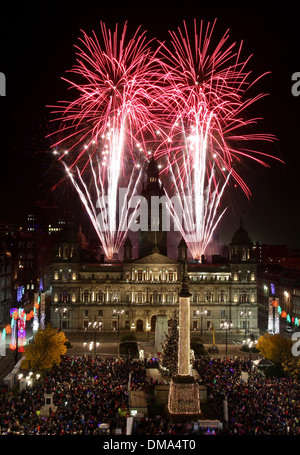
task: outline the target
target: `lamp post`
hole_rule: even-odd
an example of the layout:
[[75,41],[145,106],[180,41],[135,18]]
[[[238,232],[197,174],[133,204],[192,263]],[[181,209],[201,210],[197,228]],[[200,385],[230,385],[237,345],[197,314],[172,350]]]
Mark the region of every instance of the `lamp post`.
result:
[[[96,349],[99,345],[101,343],[97,342],[97,332],[99,332],[101,330],[102,326],[102,321],[98,321],[98,323],[95,319],[94,323],[90,322],[88,324],[88,329],[92,330],[91,339],[89,345],[89,349],[90,351],[94,350],[94,355],[96,358]],[[84,348],[86,344],[86,340],[83,344]]]
[[252,356],[251,355],[253,346],[254,348],[257,343],[257,340],[254,339],[254,336],[251,336],[253,337],[246,339],[248,340],[243,340],[243,344],[246,345],[248,345],[249,351],[250,363],[252,358]]
[[225,356],[227,357],[228,338],[228,332],[233,325],[231,322],[225,321],[220,324],[220,328],[223,330],[225,330],[226,337],[225,338],[226,342],[225,340],[226,345]]
[[251,311],[247,310],[244,311],[241,311],[240,314],[240,318],[245,321],[244,325],[245,331],[245,338],[247,335],[247,331],[248,333],[247,326],[247,320],[249,324],[250,319]]
[[206,315],[207,314],[207,310],[196,310],[197,317],[198,316],[200,315],[201,316],[200,323],[200,335],[202,338],[202,325],[203,315]]
[[120,310],[121,309],[114,309],[113,312],[114,317],[116,314],[118,318],[118,337],[120,334],[120,330],[119,321],[120,315],[124,314],[124,309]]
[[146,329],[148,338],[149,338],[149,334],[151,329],[151,325],[148,323],[147,322]]

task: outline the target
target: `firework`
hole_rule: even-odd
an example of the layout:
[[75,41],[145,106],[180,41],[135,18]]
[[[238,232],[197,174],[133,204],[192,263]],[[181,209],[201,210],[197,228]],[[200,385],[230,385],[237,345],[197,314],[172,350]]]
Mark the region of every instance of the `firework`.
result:
[[131,39],[126,40],[127,26],[126,22],[119,38],[118,23],[113,34],[101,21],[102,40],[100,40],[94,31],[92,37],[83,32],[83,38],[79,39],[82,47],[76,46],[77,64],[69,71],[80,79],[77,82],[64,78],[77,93],[74,101],[63,101],[51,112],[58,116],[55,120],[60,122],[60,127],[57,131],[63,138],[56,142],[54,146],[62,146],[68,143],[68,154],[75,158],[69,167],[78,166],[82,172],[89,161],[89,157],[93,149],[98,150],[98,142],[108,134],[116,134],[120,146],[118,160],[122,160],[125,148],[129,154],[137,141],[142,144],[146,151],[147,135],[154,135],[156,128],[156,118],[151,106],[155,102],[159,62],[146,37],[145,32],[140,32],[140,26]]
[[65,164],[65,169],[87,212],[101,243],[103,251],[107,259],[112,259],[119,251],[126,237],[131,225],[128,219],[129,215],[128,206],[134,209],[131,215],[133,218],[139,205],[133,203],[142,175],[139,165],[135,166],[130,175],[129,181],[126,187],[119,189],[120,191],[113,197],[103,195],[106,194],[101,177],[102,171],[100,162],[97,162],[95,167],[91,159],[90,165],[92,172],[92,182],[87,183],[77,167],[75,176]]
[[[128,204],[117,205],[120,186],[127,179],[126,201],[133,203],[141,177],[140,165],[148,160],[149,146],[164,163],[165,167],[161,174],[175,225],[183,235],[194,258],[200,259],[226,209],[221,209],[221,201],[225,190],[232,179],[250,199],[251,191],[240,173],[240,167],[248,158],[268,167],[265,159],[268,155],[261,152],[253,145],[260,141],[274,141],[273,135],[248,132],[260,119],[247,117],[249,107],[266,95],[261,93],[255,96],[248,96],[252,87],[261,77],[251,81],[251,72],[246,70],[250,57],[245,60],[241,59],[242,44],[228,43],[229,35],[227,30],[215,47],[212,39],[215,23],[205,26],[201,20],[199,31],[195,20],[193,40],[190,38],[186,24],[176,32],[170,32],[170,43],[156,43],[156,49],[139,27],[132,38],[128,40],[126,22],[120,35],[117,25],[113,33],[101,22],[101,41],[95,33],[90,37],[84,32],[77,50],[77,63],[71,70],[75,80],[65,79],[76,92],[75,100],[61,102],[54,112],[61,124],[57,132],[61,138],[54,145],[56,151],[64,146],[66,151],[59,153],[59,160],[68,154],[68,165],[65,169],[84,206],[101,241],[104,252],[109,259],[118,252],[128,230]],[[172,208],[171,199],[175,196],[179,199],[180,213]]]
[[[133,176],[140,165],[140,157],[137,162],[135,150],[147,157],[147,145],[148,137],[155,136],[156,126],[152,108],[155,98],[158,62],[144,33],[140,33],[140,27],[131,39],[126,40],[127,27],[126,23],[119,37],[118,24],[113,33],[101,22],[102,39],[101,43],[94,31],[92,38],[85,33],[80,41],[82,46],[77,46],[77,63],[70,72],[79,77],[79,83],[65,79],[78,94],[73,102],[62,102],[61,107],[52,112],[60,114],[61,125],[57,133],[64,138],[53,145],[57,148],[67,144],[65,152],[68,156],[67,173],[82,202],[101,241],[104,252],[108,258],[112,258],[113,254],[118,252],[124,235],[125,212],[121,212],[119,221],[117,216],[118,192],[122,180],[127,177],[129,184],[127,196],[130,200],[135,192],[139,178],[133,183]],[[104,219],[95,210],[94,202],[100,203],[107,197],[108,221],[103,232]],[[94,196],[90,192],[90,186],[93,190]],[[75,175],[71,173],[76,168]],[[65,155],[61,154],[59,160]]]
[[[161,143],[157,150],[156,158],[167,156],[165,172],[169,179],[166,185],[169,199],[176,194],[179,196],[182,216],[178,217],[172,209],[174,221],[184,237],[194,258],[200,259],[214,231],[224,212],[218,213],[222,196],[230,178],[235,180],[249,198],[252,193],[238,171],[238,166],[246,157],[256,161],[263,165],[268,166],[261,158],[262,153],[247,146],[252,141],[274,141],[273,135],[252,133],[244,134],[249,126],[257,122],[256,118],[247,119],[245,114],[246,108],[266,95],[260,94],[249,99],[245,94],[256,81],[250,81],[250,72],[246,72],[245,68],[249,59],[241,61],[241,45],[237,49],[235,44],[227,44],[229,36],[227,31],[216,46],[212,47],[212,33],[216,24],[204,26],[202,21],[199,31],[195,20],[194,25],[194,41],[191,43],[185,21],[183,32],[179,27],[178,32],[170,32],[172,48],[162,45],[161,54],[168,85],[164,95],[166,109],[164,115],[165,128],[168,133],[168,140]],[[240,145],[246,143],[247,147]]]

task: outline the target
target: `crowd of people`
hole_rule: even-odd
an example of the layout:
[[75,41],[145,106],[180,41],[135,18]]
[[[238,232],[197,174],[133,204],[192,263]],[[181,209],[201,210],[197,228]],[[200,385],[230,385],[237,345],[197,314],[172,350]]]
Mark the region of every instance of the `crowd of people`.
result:
[[[32,387],[26,388],[19,392],[8,390],[3,386],[0,390],[0,434],[50,435],[81,434],[100,434],[100,423],[108,423],[112,433],[118,427],[124,435],[126,431],[126,417],[129,411],[129,394],[131,390],[144,390],[149,403],[153,400],[156,381],[146,375],[147,367],[157,367],[156,361],[109,358],[105,359],[74,356],[70,357],[64,356],[60,365],[52,368],[43,378],[36,380]],[[229,434],[300,434],[299,417],[299,383],[291,378],[265,379],[250,370],[250,361],[242,359],[216,359],[203,357],[194,363],[200,377],[199,381],[207,386],[208,397],[222,410],[225,396],[228,404],[228,416],[222,431]],[[154,435],[191,434],[197,433],[192,423],[188,424],[174,423],[171,418],[158,416],[134,419],[132,434]],[[54,407],[45,416],[41,411],[45,403],[45,393],[52,394]],[[241,381],[241,371],[249,373],[248,381]]]
[[[299,381],[290,377],[276,378],[266,378],[261,374],[257,374],[252,369],[250,361],[245,359],[216,359],[204,357],[196,361],[195,366],[199,373],[202,382],[206,384],[208,393],[222,411],[224,407],[224,401],[226,396],[228,411],[228,424],[227,431],[231,434],[262,435],[273,435],[300,434],[300,392]],[[242,372],[248,373],[247,380],[242,380]]]
[[[53,368],[43,379],[35,381],[34,385],[23,390],[16,396],[11,392],[2,389],[0,404],[0,428],[2,434],[10,433],[29,434],[98,434],[100,423],[108,423],[111,428],[124,427],[128,406],[129,391],[140,389],[150,392],[155,384],[153,380],[146,378],[146,368],[143,361],[122,360],[109,358],[105,360],[74,356],[72,357],[64,357],[60,365]],[[41,410],[45,403],[45,394],[52,394],[55,410],[50,408],[48,416],[42,416]]]

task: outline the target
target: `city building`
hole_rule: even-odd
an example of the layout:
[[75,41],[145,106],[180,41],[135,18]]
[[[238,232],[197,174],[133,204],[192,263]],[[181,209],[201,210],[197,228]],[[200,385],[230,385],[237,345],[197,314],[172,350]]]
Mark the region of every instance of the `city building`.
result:
[[279,265],[284,267],[287,269],[300,272],[300,250],[288,248],[286,245],[272,245],[255,243],[257,244],[253,247],[254,255],[256,258],[258,264]]
[[[166,253],[166,232],[156,231],[156,235],[145,232],[141,233],[138,257],[133,258],[133,245],[128,237],[124,244],[122,260],[116,259],[106,263],[96,251],[89,251],[89,246],[81,229],[76,236],[71,229],[66,229],[60,233],[60,239],[55,245],[54,259],[51,265],[50,276],[52,292],[51,305],[51,324],[64,330],[82,331],[91,327],[99,327],[103,331],[123,333],[130,331],[139,332],[154,332],[157,315],[165,315],[169,318],[178,305],[184,261],[188,259],[188,247],[183,239],[179,242],[177,258],[171,258]],[[232,332],[245,334],[250,333],[258,334],[257,307],[257,264],[253,254],[253,244],[242,224],[233,235],[227,257],[213,256],[211,262],[203,258],[202,262],[188,260],[188,272],[190,280],[191,304],[191,331],[200,333],[213,327],[216,331],[221,330],[221,324],[226,321],[232,322]],[[158,181],[158,171],[154,161],[150,161],[147,176],[147,183],[143,190],[144,197],[155,194],[161,195],[163,190]]]
[[276,298],[281,309],[287,316],[283,322],[293,325],[296,318],[300,320],[300,272],[291,270],[281,265],[275,264],[258,265],[258,303],[266,312],[268,308],[268,303],[270,298],[274,299]]
[[9,311],[12,306],[13,302],[13,288],[14,272],[12,256],[9,246],[5,240],[1,239],[0,242],[1,247],[0,250],[0,324],[5,323],[9,317]]

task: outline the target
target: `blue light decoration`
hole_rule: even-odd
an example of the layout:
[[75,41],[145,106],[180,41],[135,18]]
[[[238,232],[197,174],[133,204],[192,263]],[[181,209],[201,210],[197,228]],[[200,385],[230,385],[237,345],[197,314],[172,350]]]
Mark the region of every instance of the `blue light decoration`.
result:
[[24,292],[24,286],[19,286],[17,289],[17,302],[23,301],[22,300],[22,299]]
[[43,280],[44,279],[40,278],[39,285],[39,290],[42,291],[44,290],[43,285]]
[[289,314],[287,316],[287,322],[290,323],[291,323],[291,318]]
[[272,296],[273,295],[275,295],[275,285],[272,283],[270,283],[270,288]]

